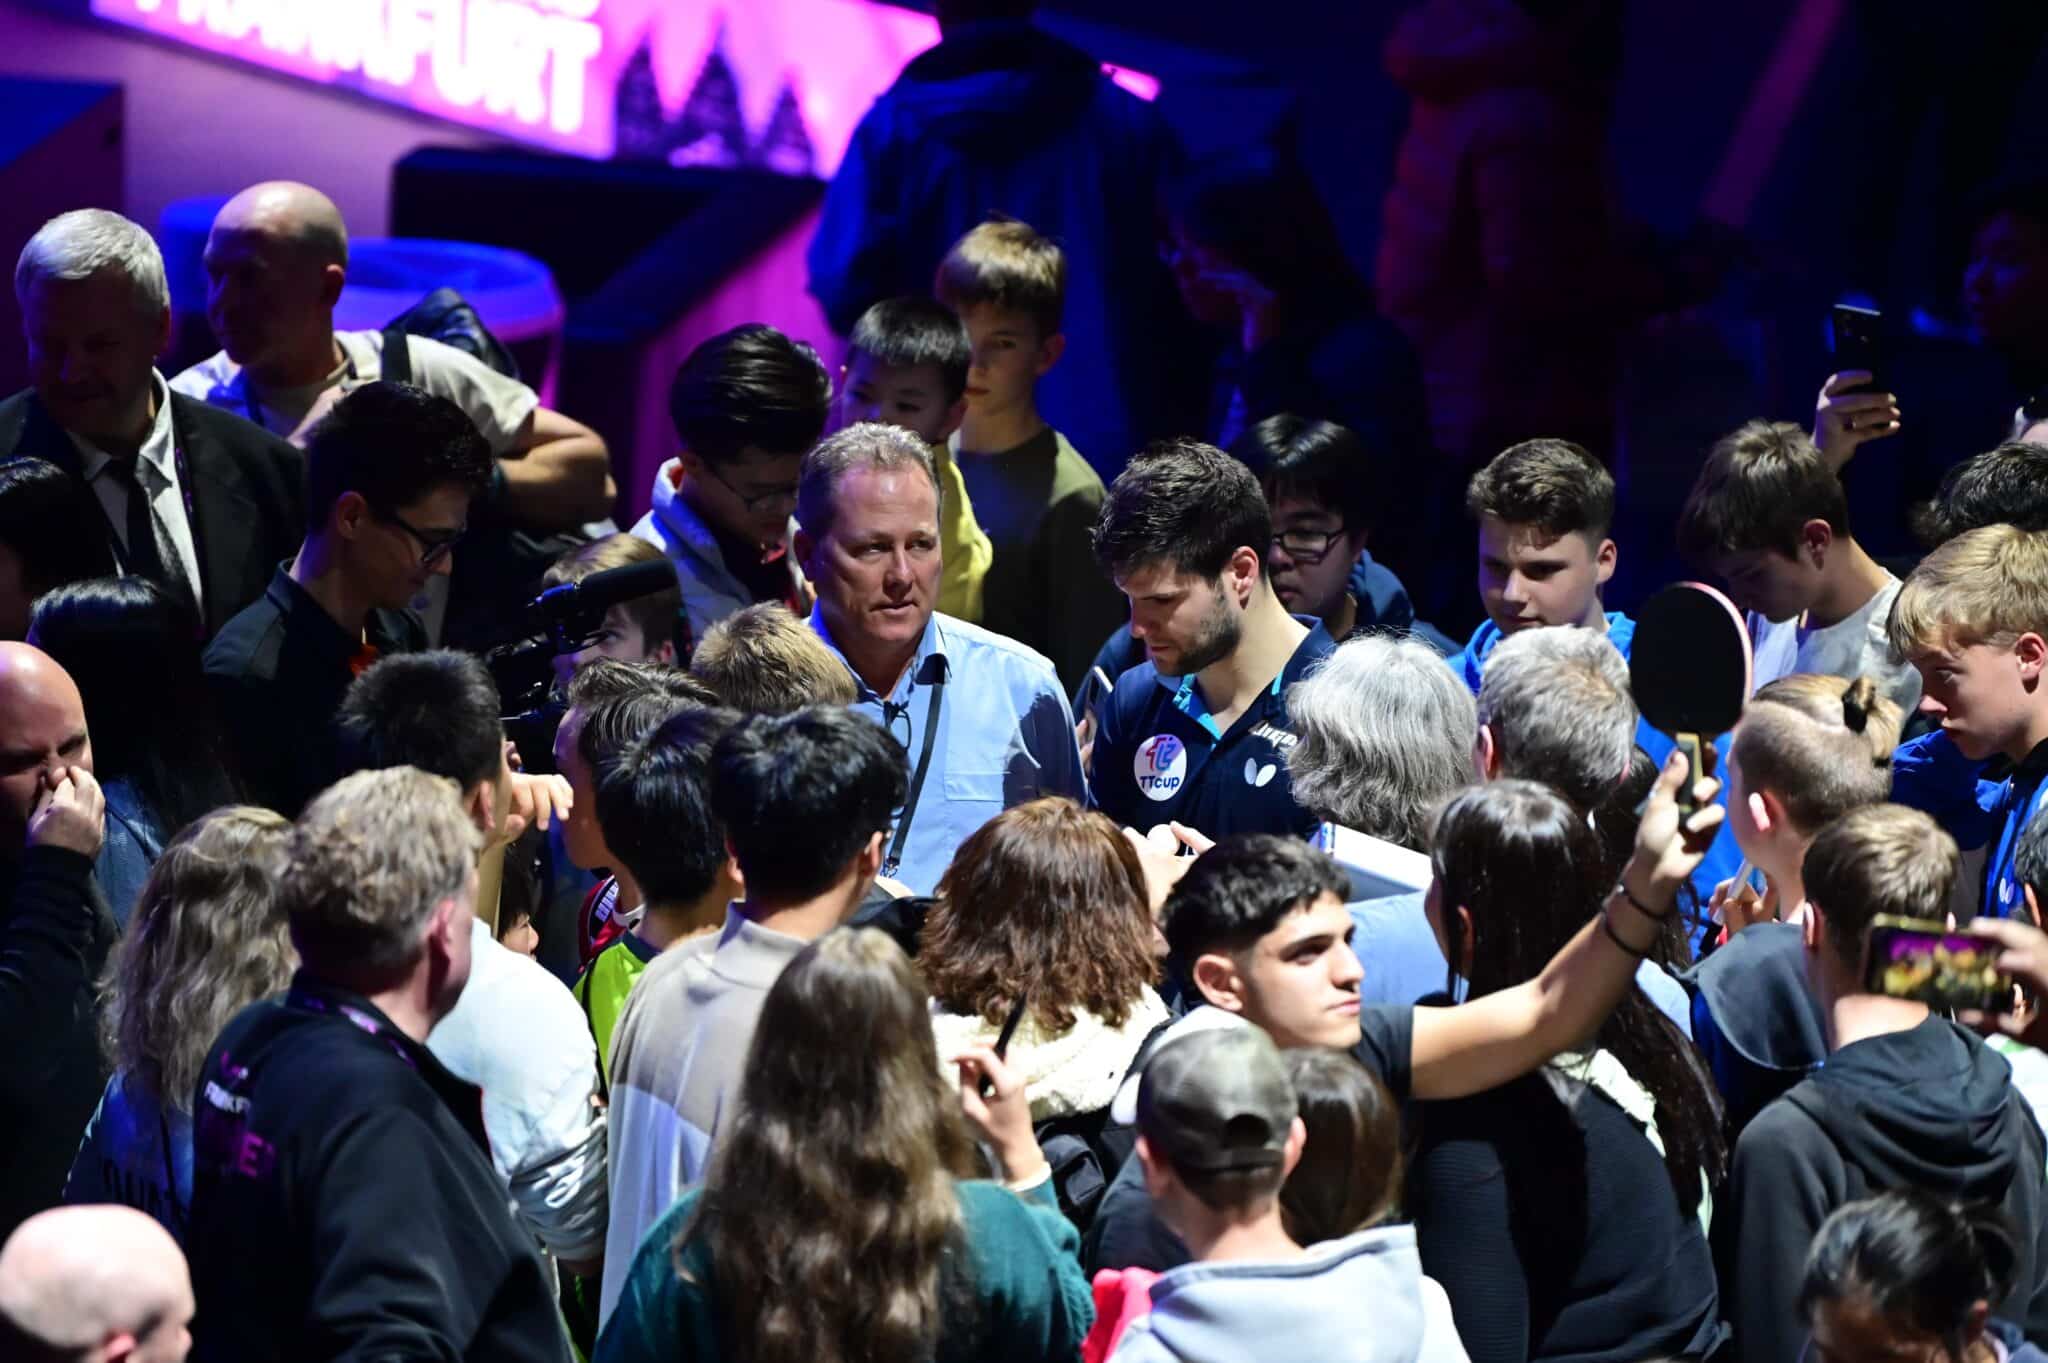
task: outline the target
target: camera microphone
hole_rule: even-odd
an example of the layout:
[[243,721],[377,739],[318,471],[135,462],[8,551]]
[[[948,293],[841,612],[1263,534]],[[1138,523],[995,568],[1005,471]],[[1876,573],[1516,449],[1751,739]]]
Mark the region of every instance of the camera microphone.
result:
[[594,573],[578,582],[562,584],[542,591],[526,608],[531,628],[556,637],[573,637],[591,634],[601,625],[604,615],[612,606],[677,587],[678,581],[674,565],[667,557]]

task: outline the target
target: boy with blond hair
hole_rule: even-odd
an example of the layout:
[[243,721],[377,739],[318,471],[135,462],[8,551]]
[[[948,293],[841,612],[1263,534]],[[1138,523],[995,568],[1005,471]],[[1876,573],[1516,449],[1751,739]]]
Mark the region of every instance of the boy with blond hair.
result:
[[1754,683],[1760,687],[1792,673],[1874,678],[1888,699],[1910,712],[1920,692],[1919,674],[1890,647],[1885,624],[1900,581],[1868,555],[1851,533],[1846,493],[1810,437],[1794,424],[1751,421],[1716,442],[1690,491],[1678,525],[1678,546],[1689,560],[1722,579],[1738,606],[1745,610],[1755,653]]
[[1125,621],[1123,600],[1095,562],[1089,536],[1106,491],[1098,474],[1038,410],[1035,387],[1064,354],[1065,258],[1057,245],[1023,222],[993,218],[957,240],[938,268],[933,291],[964,322],[972,348],[965,419],[950,443],[980,521],[996,552],[984,587],[984,626],[1038,649],[1052,660],[1070,694],[1085,678],[1099,642]]
[[[1930,812],[1964,849],[1989,847],[1978,914],[2002,918],[2025,914],[2023,887],[2014,865],[2017,842],[2042,805],[2043,775],[2048,768],[2048,584],[2048,535],[1998,523],[1961,534],[1934,551],[1907,577],[1890,615],[1889,638],[1923,678],[1920,712],[1938,724],[1936,731],[1901,746],[1894,759],[1893,800]],[[1985,765],[1997,757],[2010,765],[1994,779],[1986,779]]]

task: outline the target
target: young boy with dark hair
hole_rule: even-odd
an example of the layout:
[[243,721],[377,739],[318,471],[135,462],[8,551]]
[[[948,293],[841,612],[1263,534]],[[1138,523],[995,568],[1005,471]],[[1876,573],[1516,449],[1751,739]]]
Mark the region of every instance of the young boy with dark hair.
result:
[[940,493],[941,573],[937,609],[957,618],[979,623],[984,611],[984,585],[994,556],[990,541],[980,528],[966,483],[946,446],[965,416],[971,349],[965,328],[951,310],[929,298],[905,297],[879,302],[861,315],[850,336],[835,413],[834,430],[869,420],[909,430],[930,446]]
[[965,418],[950,443],[980,523],[989,535],[995,556],[984,588],[984,624],[1049,656],[1069,694],[1086,678],[1097,644],[1125,618],[1122,600],[1095,563],[1087,541],[1105,492],[1101,479],[1064,436],[1041,418],[1035,388],[1064,354],[1066,339],[1061,330],[1067,263],[1058,245],[1021,222],[997,217],[972,229],[955,243],[938,268],[933,292],[966,326],[971,348]]
[[2021,1325],[2032,1339],[2048,1334],[2048,1220],[2044,1220],[2044,1144],[2040,1127],[2013,1094],[2009,1067],[1972,1032],[1917,1003],[1869,993],[1863,983],[1867,935],[1878,914],[1940,920],[1958,867],[1957,847],[1927,815],[1894,804],[1857,808],[1820,832],[1806,852],[1802,871],[1809,908],[1803,927],[1807,984],[1825,1022],[1827,1062],[1762,1110],[1737,1140],[1727,1191],[1716,1201],[1714,1229],[1723,1301],[1735,1330],[1736,1357],[1790,1361],[1799,1355],[1807,1333],[1798,1309],[1800,1269],[1814,1232],[1836,1206],[1887,1188],[1914,1187],[1947,1200],[1999,1204],[2017,1229],[2012,1287],[2004,1300],[1988,1302],[1992,1313]]
[[711,943],[704,937],[723,924],[726,906],[741,890],[726,847],[724,826],[710,808],[708,764],[711,750],[736,718],[731,712],[672,701],[661,706],[670,712],[656,727],[620,747],[617,740],[634,727],[632,711],[653,718],[642,697],[627,697],[599,704],[580,727],[582,764],[594,780],[596,822],[612,862],[632,878],[642,903],[636,919],[596,955],[573,989],[592,1028],[607,1079],[611,1071],[612,1037],[630,992],[650,962],[673,945],[697,941],[707,955]]
[[1884,628],[1900,581],[1868,555],[1850,533],[1848,497],[1809,436],[1793,424],[1751,421],[1715,443],[1689,494],[1678,524],[1678,547],[1689,560],[1722,580],[1734,601],[1746,611],[1754,650],[1754,682],[1758,687],[1793,673],[1875,678],[1884,694],[1910,713],[1921,690],[1918,675],[1891,647]]
[[[1977,914],[2003,918],[2027,913],[2013,854],[2020,834],[2041,810],[2048,766],[2048,610],[2048,534],[1999,523],[1963,533],[1935,550],[1908,576],[1890,613],[1890,641],[1920,672],[1924,689],[1918,710],[1939,728],[1901,746],[1893,759],[1893,800],[1930,812],[1965,850],[1990,847]],[[2001,757],[2008,766],[1995,780],[1986,778],[1986,764]]]
[[[700,637],[710,625],[746,605],[769,599],[801,606],[801,583],[788,552],[788,529],[801,457],[824,432],[832,398],[831,379],[814,349],[767,325],[746,323],[698,344],[679,368],[670,387],[669,409],[681,449],[655,475],[650,509],[631,532],[657,546],[675,562],[690,638]],[[690,639],[678,642],[685,657]]]

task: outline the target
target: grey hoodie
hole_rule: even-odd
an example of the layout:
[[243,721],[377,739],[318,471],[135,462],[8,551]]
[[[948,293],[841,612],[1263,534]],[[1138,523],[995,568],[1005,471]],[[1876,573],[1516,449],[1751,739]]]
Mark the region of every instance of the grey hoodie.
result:
[[1250,1358],[1314,1360],[1318,1363],[1468,1363],[1442,1289],[1422,1275],[1412,1226],[1400,1225],[1367,1230],[1311,1248],[1306,1257],[1292,1262],[1191,1263],[1170,1271],[1151,1287],[1152,1311],[1129,1326],[1113,1356],[1114,1363],[1233,1363]]

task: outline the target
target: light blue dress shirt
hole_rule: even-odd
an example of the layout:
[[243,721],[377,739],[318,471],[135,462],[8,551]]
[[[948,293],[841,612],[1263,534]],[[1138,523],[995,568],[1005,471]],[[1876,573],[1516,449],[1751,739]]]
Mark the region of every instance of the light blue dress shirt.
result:
[[[906,763],[913,776],[929,722],[934,681],[943,678],[932,758],[926,781],[916,804],[896,878],[917,895],[933,894],[961,841],[1003,810],[1048,795],[1083,798],[1083,781],[1069,704],[1052,665],[1044,656],[1011,639],[933,611],[912,662],[887,698],[876,694],[848,664],[859,694],[851,708],[888,729],[906,748]],[[845,663],[819,608],[809,620],[818,637]]]

